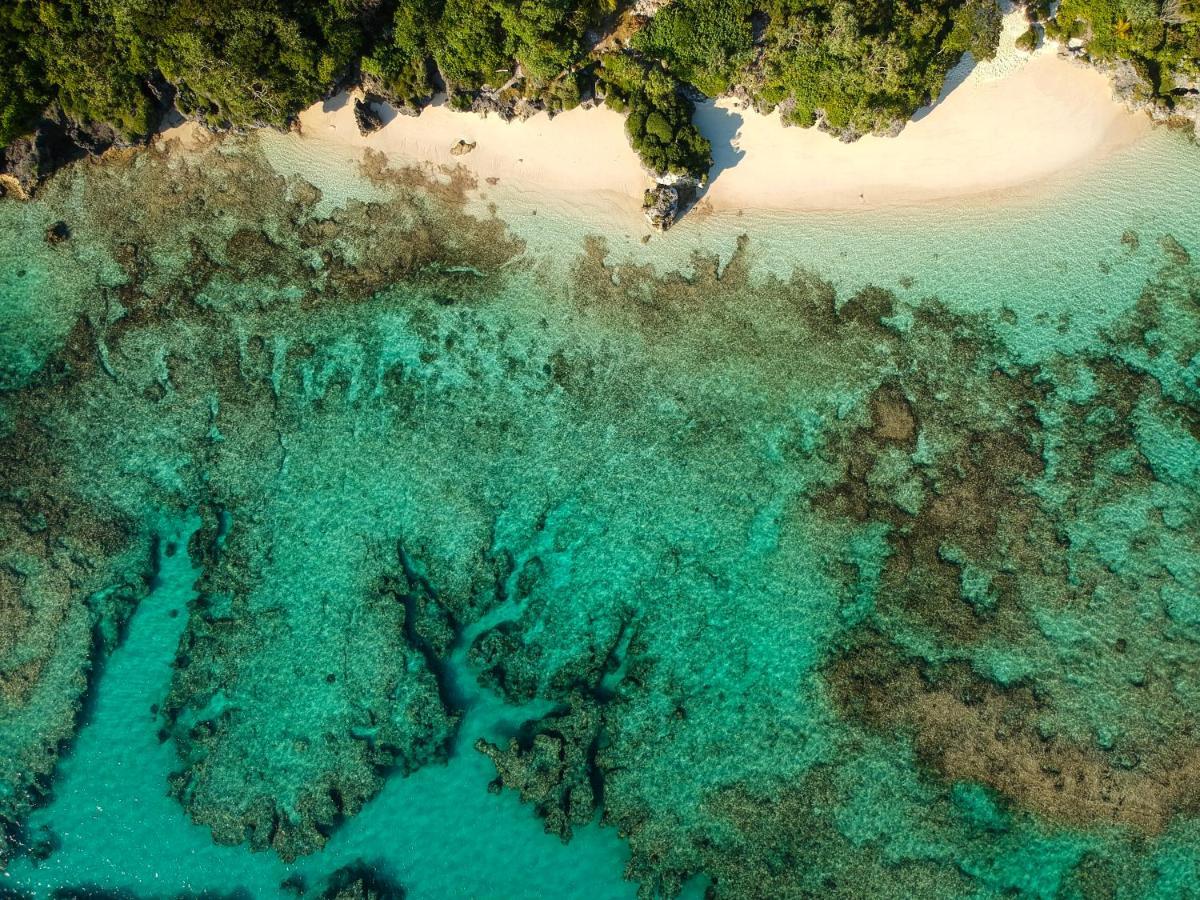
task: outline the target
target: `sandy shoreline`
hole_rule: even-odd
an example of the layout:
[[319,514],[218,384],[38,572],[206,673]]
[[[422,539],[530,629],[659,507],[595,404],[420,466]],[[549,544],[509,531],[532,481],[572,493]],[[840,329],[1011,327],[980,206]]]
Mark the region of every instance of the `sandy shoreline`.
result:
[[1055,56],[1043,56],[996,80],[968,80],[895,138],[869,135],[847,146],[814,129],[781,129],[776,117],[765,117],[751,110],[734,113],[706,109],[701,116],[738,116],[738,136],[729,155],[741,154],[725,171],[719,171],[706,198],[716,208],[827,210],[920,203],[975,196],[990,203],[997,192],[1032,185],[1129,146],[1153,128],[1147,116],[1133,114],[1113,101],[1106,76]]
[[[921,111],[897,137],[868,136],[848,145],[815,129],[784,128],[776,115],[766,116],[724,100],[699,106],[695,121],[713,143],[715,164],[702,203],[712,211],[804,211],[866,209],[947,201],[993,203],[1007,195],[1036,195],[1038,183],[1051,183],[1140,140],[1153,128],[1149,119],[1116,103],[1105,75],[1059,56],[1051,46],[1029,56],[1011,45],[1024,22],[1021,12],[1009,17],[997,59],[972,67],[969,60],[953,73],[939,102]],[[572,110],[551,119],[543,113],[521,123],[453,111],[438,104],[413,117],[385,111],[385,126],[370,136],[361,136],[355,123],[353,95],[342,95],[301,113],[299,140],[306,155],[345,160],[366,147],[384,152],[395,165],[463,166],[477,176],[483,196],[524,206],[613,212],[628,222],[640,217],[641,194],[651,182],[625,138],[622,116],[606,108]],[[477,144],[471,153],[455,157],[450,150],[460,139]]]

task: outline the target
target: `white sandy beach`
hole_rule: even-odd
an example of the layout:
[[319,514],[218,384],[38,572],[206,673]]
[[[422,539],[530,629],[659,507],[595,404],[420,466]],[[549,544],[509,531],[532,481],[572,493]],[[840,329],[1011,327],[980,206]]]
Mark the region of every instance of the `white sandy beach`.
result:
[[[972,67],[968,61],[952,74],[940,101],[919,113],[897,137],[868,136],[848,145],[815,129],[782,128],[777,115],[764,116],[725,100],[699,108],[696,123],[713,142],[715,163],[703,202],[713,210],[831,210],[917,204],[948,200],[995,202],[999,191],[1008,194],[1080,168],[1135,142],[1153,127],[1146,116],[1131,112],[1113,100],[1106,76],[1060,56],[1049,46],[1031,56],[1015,50],[1011,42],[1024,26],[1020,12],[1009,16],[997,60]],[[300,133],[307,150],[373,148],[384,152],[394,164],[463,165],[478,177],[481,190],[495,196],[612,207],[636,214],[644,187],[652,183],[626,141],[621,115],[605,108],[577,109],[551,118],[542,114],[520,123],[456,112],[443,105],[429,107],[418,116],[388,114],[384,128],[366,137],[356,129],[352,97],[345,95],[301,113]],[[450,150],[460,139],[478,145],[471,153],[455,157]]]

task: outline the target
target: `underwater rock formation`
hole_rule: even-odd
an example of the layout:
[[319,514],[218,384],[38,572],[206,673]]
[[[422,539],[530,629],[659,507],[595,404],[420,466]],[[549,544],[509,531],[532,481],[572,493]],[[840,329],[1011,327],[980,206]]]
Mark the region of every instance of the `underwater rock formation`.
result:
[[[89,485],[74,482],[65,466],[63,445],[46,402],[70,400],[65,382],[96,368],[84,346],[86,329],[77,329],[55,369],[45,372],[40,381],[17,392],[17,402],[0,421],[0,588],[0,864],[9,853],[12,831],[46,789],[61,748],[73,735],[97,662],[115,644],[123,621],[148,588],[152,576],[153,534],[132,518],[118,512],[93,508]],[[92,410],[76,410],[79,426],[86,429]]]
[[476,742],[476,749],[490,758],[497,768],[497,777],[488,788],[498,793],[506,787],[519,791],[522,801],[532,803],[539,816],[544,818],[546,829],[566,840],[571,837],[573,827],[585,825],[592,820],[601,798],[594,758],[600,736],[600,714],[595,705],[576,694],[569,709],[530,724],[529,734],[512,739],[504,749],[482,739]]
[[[440,755],[454,725],[418,652],[405,644],[405,609],[379,586],[399,565],[362,544],[338,560],[349,581],[329,594],[331,569],[309,584],[301,570],[261,568],[280,550],[298,552],[311,522],[295,517],[297,545],[275,527],[286,504],[288,448],[278,442],[287,420],[341,383],[334,368],[312,381],[304,362],[313,352],[300,341],[288,355],[278,340],[229,331],[211,341],[191,339],[217,317],[296,291],[334,307],[359,300],[376,279],[454,263],[455,253],[427,223],[441,201],[403,186],[404,176],[378,172],[408,209],[361,205],[339,221],[310,219],[305,212],[321,198],[311,187],[263,177],[262,164],[244,156],[207,169],[202,159],[182,174],[164,154],[144,153],[113,161],[92,179],[82,171],[47,188],[46,207],[54,207],[82,186],[90,203],[73,219],[79,239],[67,268],[107,255],[110,284],[83,305],[65,346],[34,380],[7,394],[0,462],[5,470],[2,541],[5,619],[3,654],[4,821],[17,822],[53,766],[57,746],[71,735],[89,672],[113,641],[120,621],[147,586],[155,511],[200,506],[208,523],[194,539],[194,556],[207,562],[200,602],[179,651],[177,681],[164,706],[184,764],[174,786],[195,818],[211,826],[219,840],[274,847],[286,856],[315,849],[338,817],[358,808],[392,767],[412,768]],[[510,256],[515,246],[498,234],[470,253],[472,273]],[[260,510],[237,502],[242,478],[270,480],[283,478]],[[440,275],[435,267],[426,284],[442,298],[454,298],[464,275]],[[262,426],[222,435],[223,418],[236,410]],[[274,377],[300,388],[293,411],[279,407]],[[356,641],[381,657],[369,668],[346,665]],[[210,305],[216,291],[236,283],[244,293],[221,311]],[[310,715],[299,702],[298,685],[310,680],[321,715]],[[96,457],[97,441],[125,460],[114,470]],[[345,257],[351,252],[368,254],[376,267],[366,273]],[[138,432],[140,416],[163,424],[157,437]],[[390,228],[405,228],[406,241],[391,240]],[[224,201],[235,195],[246,204],[235,211]],[[450,200],[463,185],[440,188]],[[283,660],[303,659],[306,674]],[[460,239],[470,227],[448,224]]]
[[360,861],[337,870],[331,875],[325,888],[319,896],[324,900],[404,900],[406,892],[402,886],[380,873],[378,867],[366,862]]

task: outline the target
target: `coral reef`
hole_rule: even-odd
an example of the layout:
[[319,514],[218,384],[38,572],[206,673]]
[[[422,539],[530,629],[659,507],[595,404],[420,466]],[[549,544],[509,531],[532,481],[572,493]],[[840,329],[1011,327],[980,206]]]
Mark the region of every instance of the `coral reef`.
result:
[[403,887],[379,872],[379,867],[366,862],[361,862],[338,869],[331,875],[325,888],[319,896],[324,900],[404,900],[406,893]]
[[[1171,237],[1127,232],[1113,253],[1153,254],[1159,269],[1137,300],[1080,349],[1016,353],[1003,312],[959,312],[931,297],[910,304],[877,287],[844,293],[800,268],[786,278],[753,272],[748,239],[724,262],[698,255],[687,274],[610,261],[603,240],[589,240],[565,280],[545,274],[497,219],[467,216],[463,177],[392,171],[369,155],[363,173],[378,199],[327,204],[312,185],[273,174],[253,139],[232,137],[194,152],[119,153],[52,179],[20,220],[30,248],[17,289],[55,302],[5,353],[2,410],[0,725],[4,822],[17,829],[85,707],[88,673],[100,667],[129,610],[152,584],[158,517],[193,509],[202,522],[187,551],[202,572],[158,716],[179,757],[171,795],[220,842],[271,850],[287,861],[316,852],[392,778],[444,761],[483,694],[506,706],[516,722],[467,739],[495,765],[494,791],[513,790],[563,840],[598,818],[629,841],[628,873],[644,896],[673,896],[695,878],[714,896],[1154,896],[1199,862],[1196,730],[1200,562],[1199,282],[1189,247]],[[398,896],[361,870],[333,880],[331,896]],[[51,246],[42,237],[59,221],[71,237]]]

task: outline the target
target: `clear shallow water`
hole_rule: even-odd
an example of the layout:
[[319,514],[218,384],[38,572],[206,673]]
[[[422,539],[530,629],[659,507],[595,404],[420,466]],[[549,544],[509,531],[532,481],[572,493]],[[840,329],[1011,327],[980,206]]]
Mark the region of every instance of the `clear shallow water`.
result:
[[[1195,148],[1162,133],[1048,203],[980,209],[687,223],[649,248],[606,254],[560,222],[517,227],[527,246],[463,212],[459,189],[399,177],[314,191],[275,178],[253,147],[214,150],[198,168],[152,154],[64,177],[34,206],[4,205],[5,320],[3,584],[13,615],[0,645],[5,786],[47,758],[77,705],[85,712],[33,811],[10,788],[3,814],[20,817],[4,881],[39,896],[80,884],[156,897],[191,892],[320,895],[333,872],[361,859],[417,897],[620,896],[715,892],[720,896],[1185,896],[1196,875],[1192,724],[1198,669],[1198,291],[1189,252],[1200,246]],[[40,235],[57,218],[71,219],[71,243],[49,248]]]
[[[727,261],[742,233],[751,236],[749,257],[756,270],[785,276],[797,267],[810,269],[847,294],[870,284],[885,288],[912,302],[934,295],[958,312],[1010,310],[1017,319],[1000,327],[1029,360],[1053,349],[1075,350],[1093,337],[1096,330],[1134,302],[1161,262],[1153,253],[1132,253],[1120,240],[1127,230],[1147,239],[1147,246],[1166,233],[1191,248],[1200,237],[1195,185],[1200,183],[1200,158],[1193,143],[1180,134],[1161,130],[1110,158],[1085,163],[1051,181],[982,198],[953,200],[916,207],[876,207],[861,211],[700,213],[685,218],[667,235],[641,244],[642,229],[612,226],[604,235],[614,260],[649,262],[664,270],[690,268],[693,253],[715,253]],[[553,257],[597,229],[594,224],[523,208],[510,218],[515,232],[528,239],[532,249]],[[286,145],[275,152],[287,160]]]
[[[569,847],[546,833],[514,795],[492,796],[485,789],[495,772],[484,757],[461,745],[447,764],[428,767],[410,778],[394,778],[366,810],[345,826],[317,859],[287,866],[274,855],[214,845],[209,830],[191,823],[178,803],[167,795],[167,777],[177,766],[173,745],[160,739],[161,718],[154,713],[171,679],[172,665],[199,574],[187,558],[185,546],[200,520],[162,523],[162,553],[155,586],[133,615],[123,641],[105,667],[80,735],[59,766],[52,803],[31,815],[27,827],[34,841],[53,841],[54,853],[35,865],[20,857],[4,874],[6,881],[45,894],[65,885],[125,889],[144,895],[241,891],[255,897],[295,895],[280,886],[291,876],[319,888],[332,871],[361,859],[371,860],[404,884],[410,897],[633,896],[634,887],[620,878],[629,854],[611,829],[582,828]],[[491,734],[490,720],[503,712],[483,706],[474,711],[462,734]]]

